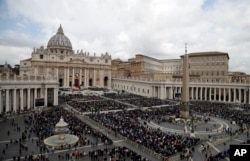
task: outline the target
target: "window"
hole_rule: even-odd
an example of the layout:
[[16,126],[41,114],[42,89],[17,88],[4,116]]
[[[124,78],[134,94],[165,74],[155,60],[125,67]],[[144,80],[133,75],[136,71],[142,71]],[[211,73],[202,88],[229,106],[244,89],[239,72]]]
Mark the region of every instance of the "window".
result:
[[108,61],[109,60],[105,59],[105,63],[108,63]]
[[24,65],[27,65],[25,62]]
[[45,57],[42,55],[40,55],[40,59],[43,59]]

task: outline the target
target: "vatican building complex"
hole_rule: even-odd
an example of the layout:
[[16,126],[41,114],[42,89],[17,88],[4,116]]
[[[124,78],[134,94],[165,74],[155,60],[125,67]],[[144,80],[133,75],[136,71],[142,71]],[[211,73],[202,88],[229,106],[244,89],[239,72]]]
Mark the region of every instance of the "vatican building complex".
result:
[[106,52],[101,54],[91,53],[81,50],[74,51],[70,40],[65,34],[61,24],[55,35],[50,38],[46,47],[34,48],[30,58],[20,61],[20,64],[12,68],[6,63],[0,66],[0,112],[2,113],[27,109],[35,109],[40,106],[47,106],[58,105],[58,92],[60,88],[64,88],[82,90],[92,87],[101,88],[119,92],[126,92],[147,97],[152,97],[161,99],[180,100],[184,95],[189,97],[189,101],[206,101],[248,104],[250,103],[250,92],[249,75],[238,71],[234,72],[229,71],[229,54],[224,52],[210,51],[206,52],[186,53],[188,56],[187,68],[189,77],[188,90],[183,90],[183,73],[184,53],[181,52],[178,59],[165,59],[161,60],[141,54],[136,54],[134,58],[131,58],[126,61],[115,59],[112,60],[111,55]]

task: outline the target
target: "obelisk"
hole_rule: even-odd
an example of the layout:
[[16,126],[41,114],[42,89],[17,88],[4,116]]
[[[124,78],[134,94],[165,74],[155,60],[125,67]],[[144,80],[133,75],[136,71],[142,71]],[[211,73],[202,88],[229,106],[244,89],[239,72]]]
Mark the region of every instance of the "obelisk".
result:
[[183,58],[183,69],[182,86],[182,92],[181,96],[182,106],[180,113],[181,117],[186,119],[189,118],[189,64],[188,60],[189,58],[187,52],[187,44],[185,44],[185,54]]

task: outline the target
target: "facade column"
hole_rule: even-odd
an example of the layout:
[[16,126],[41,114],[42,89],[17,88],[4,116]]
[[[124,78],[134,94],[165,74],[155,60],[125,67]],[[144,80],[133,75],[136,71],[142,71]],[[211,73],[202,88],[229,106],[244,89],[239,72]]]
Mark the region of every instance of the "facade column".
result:
[[20,89],[20,106],[21,110],[24,110],[24,100],[23,93],[23,89]]
[[0,90],[0,114],[2,114],[3,108],[2,101],[3,103],[2,96],[2,90]]
[[75,86],[75,75],[74,66],[72,69],[72,82],[71,87]]
[[96,86],[96,69],[94,67],[93,72],[93,81],[92,82],[93,86]]
[[58,105],[58,89],[56,88],[54,88],[54,104],[53,102],[54,106],[56,106]]
[[47,93],[47,87],[45,87],[44,90],[44,103],[45,105],[43,106],[47,107],[48,106]]
[[99,70],[100,72],[100,83],[101,87],[104,87],[104,70]]
[[6,111],[7,113],[10,109],[9,110],[10,106],[9,108],[10,103],[9,96],[9,89],[6,89],[6,101],[5,99],[6,103],[5,106],[6,104]]
[[108,71],[108,87],[111,88],[111,71]]
[[89,77],[88,73],[88,69],[85,68],[85,84],[84,82],[85,86],[89,86],[89,84],[88,77]]
[[30,88],[27,88],[27,109],[30,109],[31,100],[30,97]]
[[70,77],[69,71],[70,73],[69,66],[67,69],[67,87],[69,87]]
[[13,109],[16,113],[17,109],[17,104],[16,91],[17,93],[16,89],[13,89]]
[[66,82],[66,77],[67,71],[66,67],[62,68],[64,69],[64,74],[63,85],[65,88],[67,83]]
[[79,71],[80,69],[79,74],[79,86],[83,85],[82,84],[82,68],[80,67]]

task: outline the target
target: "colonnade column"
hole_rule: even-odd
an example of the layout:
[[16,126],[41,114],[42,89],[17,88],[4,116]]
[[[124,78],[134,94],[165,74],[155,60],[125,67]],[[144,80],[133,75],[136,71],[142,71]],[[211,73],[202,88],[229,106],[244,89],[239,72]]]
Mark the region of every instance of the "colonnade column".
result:
[[13,109],[16,113],[17,108],[17,104],[16,99],[17,101],[16,94],[16,89],[13,89]]
[[10,103],[9,96],[9,89],[6,89],[6,101],[5,99],[6,103],[5,106],[6,104],[6,112],[8,112],[10,110],[9,107],[10,109],[9,104]]
[[164,86],[163,85],[161,86],[160,97],[162,99],[164,99]]
[[229,94],[228,98],[229,96],[228,102],[231,102],[231,88],[228,88],[228,96]]
[[[37,96],[37,88],[34,88],[34,100],[36,100]],[[34,103],[34,109],[35,107],[35,101]]]
[[213,93],[214,99],[213,97],[212,101],[216,101],[216,92],[217,90],[215,86],[213,89]]
[[221,88],[218,88],[219,92],[219,102],[221,102]]
[[172,90],[173,92],[172,87],[170,87],[169,90],[169,99],[173,99],[172,94]]
[[236,100],[236,88],[235,87],[233,93],[234,91],[234,95],[233,102],[237,101]]
[[203,87],[201,87],[200,90],[200,100],[203,100]]
[[211,86],[209,89],[209,101],[211,101],[212,91]]
[[24,101],[23,94],[23,89],[20,89],[20,107],[22,111],[24,108],[24,104],[22,103],[24,103],[23,99]]
[[155,97],[155,88],[156,87],[152,86],[152,97]]
[[58,89],[56,88],[54,88],[54,104],[53,102],[54,106],[56,106],[58,105]]
[[238,89],[239,94],[239,98],[238,99],[240,100],[238,100],[241,104],[242,100],[242,97],[241,88]]
[[46,102],[48,102],[47,97],[47,88],[45,86],[44,91],[44,101],[45,99],[44,103],[45,105],[43,106],[47,107],[48,103]]
[[205,96],[205,101],[207,101],[207,87],[205,87],[205,91],[204,98]]
[[196,87],[196,91],[195,96],[196,94],[195,98],[196,96],[196,100],[198,100],[198,93],[199,87]]
[[247,90],[244,89],[244,99],[243,103],[246,103],[247,102],[247,98],[246,100],[247,96],[246,98],[247,94]]
[[226,88],[223,88],[223,102],[226,102]]
[[194,92],[194,87],[191,87],[191,100],[193,100]]
[[250,104],[250,89],[248,89],[248,104]]
[[0,90],[0,114],[1,114],[3,110],[2,101],[3,103],[2,98],[2,90]]
[[30,97],[30,88],[28,88],[27,91],[27,99],[28,97],[27,104],[27,109],[30,109],[30,102],[31,104]]

